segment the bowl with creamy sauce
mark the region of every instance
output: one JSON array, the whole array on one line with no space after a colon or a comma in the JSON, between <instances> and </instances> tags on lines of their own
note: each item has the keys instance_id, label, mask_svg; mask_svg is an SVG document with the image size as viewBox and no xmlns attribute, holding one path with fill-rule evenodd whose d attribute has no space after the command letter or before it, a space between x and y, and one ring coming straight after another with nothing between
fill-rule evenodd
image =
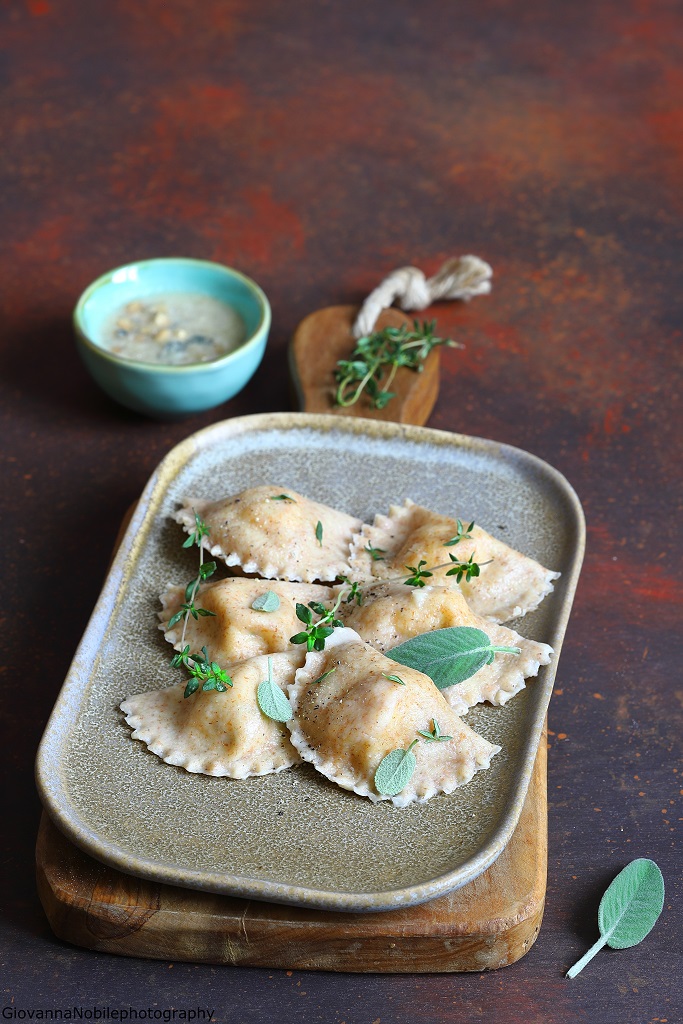
<instances>
[{"instance_id":1,"label":"bowl with creamy sauce","mask_svg":"<svg viewBox=\"0 0 683 1024\"><path fill-rule=\"evenodd\" d=\"M111 270L93 282L80 296L74 311L74 325L78 350L89 372L104 391L121 404L149 416L167 418L188 415L220 405L238 393L252 377L263 357L271 321L270 305L264 292L254 281L232 268L216 263L188 258L160 258L133 263Z\"/></svg>"}]
</instances>

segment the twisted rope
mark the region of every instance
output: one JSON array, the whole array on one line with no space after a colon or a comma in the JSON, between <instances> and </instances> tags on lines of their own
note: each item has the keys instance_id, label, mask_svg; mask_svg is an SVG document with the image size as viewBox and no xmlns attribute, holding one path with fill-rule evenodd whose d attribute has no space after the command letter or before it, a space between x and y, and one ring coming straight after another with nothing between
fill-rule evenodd
<instances>
[{"instance_id":1,"label":"twisted rope","mask_svg":"<svg viewBox=\"0 0 683 1024\"><path fill-rule=\"evenodd\" d=\"M427 279L419 268L411 266L399 268L386 277L366 299L358 315L353 328L354 337L359 338L371 333L381 312L396 302L404 311L424 309L439 299L460 299L466 302L478 295L488 294L491 290L491 279L493 271L490 265L476 256L467 255L447 260L433 277Z\"/></svg>"}]
</instances>

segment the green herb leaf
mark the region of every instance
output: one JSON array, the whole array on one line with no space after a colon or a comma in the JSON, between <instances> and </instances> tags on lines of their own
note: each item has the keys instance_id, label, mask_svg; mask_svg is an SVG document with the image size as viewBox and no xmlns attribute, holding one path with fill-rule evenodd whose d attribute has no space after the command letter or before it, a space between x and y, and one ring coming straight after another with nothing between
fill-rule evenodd
<instances>
[{"instance_id":1,"label":"green herb leaf","mask_svg":"<svg viewBox=\"0 0 683 1024\"><path fill-rule=\"evenodd\" d=\"M293 710L289 701L278 684L274 681L272 671L272 659L268 657L268 677L266 681L260 683L257 689L257 701L260 709L267 717L279 722L288 722L293 716Z\"/></svg>"},{"instance_id":2,"label":"green herb leaf","mask_svg":"<svg viewBox=\"0 0 683 1024\"><path fill-rule=\"evenodd\" d=\"M385 678L391 681L405 686L405 681L403 680L397 675L382 673Z\"/></svg>"},{"instance_id":3,"label":"green herb leaf","mask_svg":"<svg viewBox=\"0 0 683 1024\"><path fill-rule=\"evenodd\" d=\"M253 610L264 612L273 612L278 610L280 606L280 600L277 594L270 590L267 591L257 596L253 601L251 606Z\"/></svg>"},{"instance_id":4,"label":"green herb leaf","mask_svg":"<svg viewBox=\"0 0 683 1024\"><path fill-rule=\"evenodd\" d=\"M451 740L454 737L447 735L441 734L439 724L435 718L433 721L433 727L432 731L426 731L418 730L418 735L422 737L426 741L430 742Z\"/></svg>"},{"instance_id":5,"label":"green herb leaf","mask_svg":"<svg viewBox=\"0 0 683 1024\"><path fill-rule=\"evenodd\" d=\"M355 581L351 581L347 576L341 576L340 578L342 582L346 584L349 588L348 592L344 592L344 599L345 603L351 603L355 600L358 606L362 606L363 602L363 594L359 583Z\"/></svg>"},{"instance_id":6,"label":"green herb leaf","mask_svg":"<svg viewBox=\"0 0 683 1024\"><path fill-rule=\"evenodd\" d=\"M183 548L189 548L196 544L200 549L202 545L202 538L208 535L209 531L204 522L195 511L194 515L195 521L195 529L186 540L183 544Z\"/></svg>"},{"instance_id":7,"label":"green herb leaf","mask_svg":"<svg viewBox=\"0 0 683 1024\"><path fill-rule=\"evenodd\" d=\"M372 562L384 560L384 556L387 550L373 547L373 546L369 544L365 546L364 550L370 554Z\"/></svg>"},{"instance_id":8,"label":"green herb leaf","mask_svg":"<svg viewBox=\"0 0 683 1024\"><path fill-rule=\"evenodd\" d=\"M318 677L312 681L312 685L318 684L322 682L331 674L336 671L336 666L329 669L324 672Z\"/></svg>"},{"instance_id":9,"label":"green herb leaf","mask_svg":"<svg viewBox=\"0 0 683 1024\"><path fill-rule=\"evenodd\" d=\"M305 605L297 602L296 605L296 617L307 625L311 625L313 620L311 609Z\"/></svg>"},{"instance_id":10,"label":"green herb leaf","mask_svg":"<svg viewBox=\"0 0 683 1024\"><path fill-rule=\"evenodd\" d=\"M412 752L412 748L419 740L414 740L407 749L396 749L392 751L383 758L378 766L374 776L375 787L380 794L390 796L396 795L403 790L410 780L415 770L417 762L415 756Z\"/></svg>"},{"instance_id":11,"label":"green herb leaf","mask_svg":"<svg viewBox=\"0 0 683 1024\"><path fill-rule=\"evenodd\" d=\"M456 582L460 582L464 575L467 583L472 577L479 577L481 565L489 564L489 561L477 564L474 560L474 551L467 561L461 561L454 555L449 552L449 559L455 565L446 572L445 576L456 576Z\"/></svg>"},{"instance_id":12,"label":"green herb leaf","mask_svg":"<svg viewBox=\"0 0 683 1024\"><path fill-rule=\"evenodd\" d=\"M322 548L323 530L323 525L319 520L316 525L315 531L315 535L318 542Z\"/></svg>"},{"instance_id":13,"label":"green herb leaf","mask_svg":"<svg viewBox=\"0 0 683 1024\"><path fill-rule=\"evenodd\" d=\"M435 321L420 323L415 319L411 328L405 324L398 328L389 327L358 339L350 359L339 360L334 371L334 377L337 384L335 403L340 406L347 407L357 402L365 392L370 406L379 409L383 409L396 394L389 389L398 369L404 367L419 372L423 369L423 362L434 347L441 345L455 347L455 342L435 336Z\"/></svg>"},{"instance_id":14,"label":"green herb leaf","mask_svg":"<svg viewBox=\"0 0 683 1024\"><path fill-rule=\"evenodd\" d=\"M471 532L475 524L473 520L465 529L461 520L457 518L456 525L457 531L453 538L445 542L444 546L448 547L457 545L462 539L471 539Z\"/></svg>"},{"instance_id":15,"label":"green herb leaf","mask_svg":"<svg viewBox=\"0 0 683 1024\"><path fill-rule=\"evenodd\" d=\"M428 675L440 690L470 678L485 665L492 662L496 653L520 654L520 648L493 645L485 632L472 627L447 627L413 637L387 652L391 659Z\"/></svg>"},{"instance_id":16,"label":"green herb leaf","mask_svg":"<svg viewBox=\"0 0 683 1024\"><path fill-rule=\"evenodd\" d=\"M616 877L605 892L599 905L598 922L601 938L567 973L567 977L574 978L605 944L615 949L627 948L639 943L649 934L662 912L664 901L664 881L658 865L650 859L640 858L628 864Z\"/></svg>"},{"instance_id":17,"label":"green herb leaf","mask_svg":"<svg viewBox=\"0 0 683 1024\"><path fill-rule=\"evenodd\" d=\"M296 503L296 499L295 499L288 495L283 493L278 495L269 497L269 500L276 501L284 501Z\"/></svg>"},{"instance_id":18,"label":"green herb leaf","mask_svg":"<svg viewBox=\"0 0 683 1024\"><path fill-rule=\"evenodd\" d=\"M424 559L420 559L417 567L406 565L405 567L412 574L403 581L405 585L422 588L426 585L425 580L433 575L432 572L423 568L428 562Z\"/></svg>"}]
</instances>

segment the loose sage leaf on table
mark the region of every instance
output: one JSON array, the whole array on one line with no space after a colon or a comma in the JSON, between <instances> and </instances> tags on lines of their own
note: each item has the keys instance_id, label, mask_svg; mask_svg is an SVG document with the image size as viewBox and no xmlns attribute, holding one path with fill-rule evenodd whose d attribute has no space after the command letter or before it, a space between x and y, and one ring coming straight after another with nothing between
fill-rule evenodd
<instances>
[{"instance_id":1,"label":"loose sage leaf on table","mask_svg":"<svg viewBox=\"0 0 683 1024\"><path fill-rule=\"evenodd\" d=\"M273 612L278 610L280 606L280 600L277 594L271 590L268 590L257 596L252 603L251 607L255 610L265 612Z\"/></svg>"},{"instance_id":2,"label":"loose sage leaf on table","mask_svg":"<svg viewBox=\"0 0 683 1024\"><path fill-rule=\"evenodd\" d=\"M391 659L428 675L440 690L461 682L469 678L485 665L492 662L497 652L519 654L520 648L493 645L487 634L481 630L471 627L447 627L413 637L386 653Z\"/></svg>"},{"instance_id":3,"label":"loose sage leaf on table","mask_svg":"<svg viewBox=\"0 0 683 1024\"><path fill-rule=\"evenodd\" d=\"M662 912L664 901L664 881L658 865L650 859L640 858L628 864L616 877L605 892L599 905L598 916L600 938L591 948L567 973L567 977L574 978L605 944L615 949L622 949L638 944L648 935Z\"/></svg>"},{"instance_id":4,"label":"loose sage leaf on table","mask_svg":"<svg viewBox=\"0 0 683 1024\"><path fill-rule=\"evenodd\" d=\"M261 710L267 717L279 722L288 722L293 716L293 710L289 701L279 686L274 680L272 670L272 659L268 658L268 678L259 684L257 691L257 701Z\"/></svg>"}]
</instances>

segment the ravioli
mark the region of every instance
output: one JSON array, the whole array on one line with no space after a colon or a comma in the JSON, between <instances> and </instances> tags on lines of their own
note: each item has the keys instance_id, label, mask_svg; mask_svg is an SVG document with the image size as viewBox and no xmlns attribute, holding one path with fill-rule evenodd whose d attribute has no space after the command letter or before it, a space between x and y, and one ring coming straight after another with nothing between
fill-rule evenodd
<instances>
[{"instance_id":1,"label":"ravioli","mask_svg":"<svg viewBox=\"0 0 683 1024\"><path fill-rule=\"evenodd\" d=\"M469 626L485 631L494 645L520 647L520 655L497 654L491 664L486 665L464 682L445 688L441 692L454 712L459 715L465 714L474 705L485 701L501 706L525 686L525 679L537 675L540 666L548 663L553 652L549 645L526 639L507 627L496 624L475 614L456 585L449 587L447 577L442 585L427 585L423 588L409 587L399 580L379 582L363 587L363 604L342 604L338 612L339 617L373 647L391 657L391 649L414 636L453 626Z\"/></svg>"},{"instance_id":2,"label":"ravioli","mask_svg":"<svg viewBox=\"0 0 683 1024\"><path fill-rule=\"evenodd\" d=\"M133 728L132 738L140 740L164 762L184 768L188 772L239 779L279 772L299 762L300 758L291 743L285 726L266 717L259 708L256 697L257 688L268 676L268 657L262 656L241 662L230 670L233 685L225 692L199 691L188 698L184 698L185 680L165 688L129 697L120 704L129 726ZM288 654L272 655L272 671L275 682L283 688L293 680L298 658Z\"/></svg>"},{"instance_id":3,"label":"ravioli","mask_svg":"<svg viewBox=\"0 0 683 1024\"><path fill-rule=\"evenodd\" d=\"M461 721L427 675L397 664L365 643L352 629L340 628L327 640L324 651L307 653L305 666L299 669L287 692L295 714L289 724L292 743L304 760L308 761L322 774L342 787L376 802L389 799L398 807L425 801L440 793L448 794L470 781L476 771L488 768L492 757L501 749L482 738ZM394 749L407 749L415 738L421 741L412 749L418 765L411 779L397 796L387 796L376 791L374 775L382 759ZM452 738L438 742L421 739L419 731L433 732L437 722L441 733ZM390 680L390 675L398 675L405 685Z\"/></svg>"},{"instance_id":4,"label":"ravioli","mask_svg":"<svg viewBox=\"0 0 683 1024\"><path fill-rule=\"evenodd\" d=\"M349 573L349 555L351 538L362 526L362 521L279 485L262 485L216 501L188 497L174 518L190 533L195 529L195 512L203 519L209 531L209 536L202 539L203 546L229 566L239 566L244 573L255 574L265 578L304 582L331 581Z\"/></svg>"},{"instance_id":5,"label":"ravioli","mask_svg":"<svg viewBox=\"0 0 683 1024\"><path fill-rule=\"evenodd\" d=\"M327 586L234 577L200 585L195 600L196 606L215 613L210 616L188 617L185 633L185 643L190 645L191 651L199 651L205 645L213 658L224 668L232 663L265 654L292 651L290 637L304 628L296 615L296 603L323 602L330 600L333 590ZM179 650L183 626L182 620L169 629L168 622L179 609L184 600L184 587L170 587L161 596L163 611L158 613L166 639ZM270 589L280 600L279 608L271 612L253 610L253 601ZM299 657L303 664L304 650Z\"/></svg>"},{"instance_id":6,"label":"ravioli","mask_svg":"<svg viewBox=\"0 0 683 1024\"><path fill-rule=\"evenodd\" d=\"M467 602L476 614L498 623L522 616L536 608L553 587L552 581L560 575L510 547L475 525L470 538L463 539L454 547L445 547L446 542L457 534L457 520L417 505L408 498L402 506L392 506L388 516L377 515L372 526L365 526L352 543L351 576L360 581L389 576L407 577L406 566L417 566L421 559L426 559L427 567L444 566L435 577L441 579L451 565L449 553L456 555L459 561L467 561L472 554L481 568L480 575L467 582L462 578L459 585ZM382 561L373 561L368 547L382 550Z\"/></svg>"}]
</instances>

